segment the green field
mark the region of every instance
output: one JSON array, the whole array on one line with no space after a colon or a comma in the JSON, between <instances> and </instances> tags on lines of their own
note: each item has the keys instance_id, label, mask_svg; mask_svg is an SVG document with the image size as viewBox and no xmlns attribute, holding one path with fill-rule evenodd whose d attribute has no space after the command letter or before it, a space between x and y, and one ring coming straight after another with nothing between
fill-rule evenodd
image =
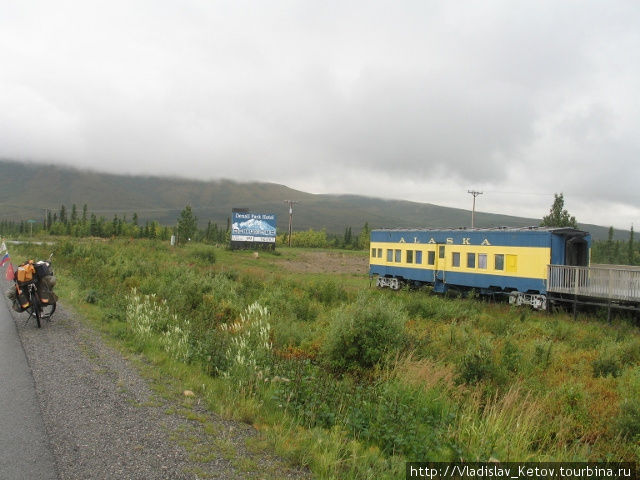
<instances>
[{"instance_id":1,"label":"green field","mask_svg":"<svg viewBox=\"0 0 640 480\"><path fill-rule=\"evenodd\" d=\"M193 390L214 412L255 425L272 448L294 464L308 466L317 478L404 478L405 461L584 461L615 460L640 461L640 330L630 319L582 315L575 322L570 315L540 313L474 299L446 298L423 291L379 291L369 285L366 252L280 249L275 253L234 252L200 244L177 248L151 240L56 240L54 262L61 302L72 306L125 351L139 353L176 395L184 389ZM12 258L46 258L52 246L23 245L12 249Z\"/></svg>"}]
</instances>

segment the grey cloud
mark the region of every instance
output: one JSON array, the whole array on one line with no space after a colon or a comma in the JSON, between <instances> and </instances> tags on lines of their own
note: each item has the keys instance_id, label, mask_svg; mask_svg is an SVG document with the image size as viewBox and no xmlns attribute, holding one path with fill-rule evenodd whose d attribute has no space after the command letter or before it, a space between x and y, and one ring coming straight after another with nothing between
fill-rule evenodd
<instances>
[{"instance_id":1,"label":"grey cloud","mask_svg":"<svg viewBox=\"0 0 640 480\"><path fill-rule=\"evenodd\" d=\"M639 104L636 90L640 77L634 55L640 45L640 9L631 1L569 3L552 1L430 2L327 2L320 4L281 2L163 2L26 2L1 2L0 35L0 157L52 160L118 172L192 175L201 178L231 177L303 184L314 183L331 189L331 175L343 170L341 189L367 194L372 183L382 186L390 178L399 185L410 177L416 191L387 189L386 194L418 199L422 183L455 182L464 193L467 184L489 185L495 190L571 191L585 198L624 203L631 209L638 205L633 178L637 176Z\"/></svg>"}]
</instances>

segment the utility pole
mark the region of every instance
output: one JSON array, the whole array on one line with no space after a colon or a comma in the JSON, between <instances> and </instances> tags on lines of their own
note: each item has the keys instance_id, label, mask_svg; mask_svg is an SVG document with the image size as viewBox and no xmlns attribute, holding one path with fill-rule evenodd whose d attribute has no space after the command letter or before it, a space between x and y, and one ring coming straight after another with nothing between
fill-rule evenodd
<instances>
[{"instance_id":1,"label":"utility pole","mask_svg":"<svg viewBox=\"0 0 640 480\"><path fill-rule=\"evenodd\" d=\"M300 203L293 200L286 200L283 202L289 205L289 246L291 246L291 226L293 223L293 205L296 203Z\"/></svg>"},{"instance_id":2,"label":"utility pole","mask_svg":"<svg viewBox=\"0 0 640 480\"><path fill-rule=\"evenodd\" d=\"M475 228L475 209L476 197L479 195L483 194L483 192L481 192L473 190L468 190L468 193L472 195L473 197L473 205L472 209L471 226L473 228Z\"/></svg>"},{"instance_id":3,"label":"utility pole","mask_svg":"<svg viewBox=\"0 0 640 480\"><path fill-rule=\"evenodd\" d=\"M288 239L288 246L291 247L292 225L293 209L293 205L300 202L289 200L285 200L284 203L287 203L289 207L289 218Z\"/></svg>"}]
</instances>

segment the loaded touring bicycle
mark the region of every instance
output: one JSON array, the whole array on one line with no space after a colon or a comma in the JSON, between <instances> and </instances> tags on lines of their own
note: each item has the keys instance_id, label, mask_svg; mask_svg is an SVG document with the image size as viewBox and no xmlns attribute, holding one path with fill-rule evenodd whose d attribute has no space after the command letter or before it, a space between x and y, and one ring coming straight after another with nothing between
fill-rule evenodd
<instances>
[{"instance_id":1,"label":"loaded touring bicycle","mask_svg":"<svg viewBox=\"0 0 640 480\"><path fill-rule=\"evenodd\" d=\"M37 262L30 260L23 263L16 269L13 281L13 285L7 292L7 297L11 300L13 309L18 312L26 312L30 314L27 320L34 318L39 329L43 320L50 320L56 308L57 296L53 291L56 281L51 265L51 257L46 261L41 260Z\"/></svg>"}]
</instances>

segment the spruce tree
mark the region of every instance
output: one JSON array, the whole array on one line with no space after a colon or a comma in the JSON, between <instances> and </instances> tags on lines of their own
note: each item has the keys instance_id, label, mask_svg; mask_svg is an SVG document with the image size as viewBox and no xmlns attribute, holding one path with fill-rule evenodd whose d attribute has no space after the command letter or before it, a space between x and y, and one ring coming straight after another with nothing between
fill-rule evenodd
<instances>
[{"instance_id":1,"label":"spruce tree","mask_svg":"<svg viewBox=\"0 0 640 480\"><path fill-rule=\"evenodd\" d=\"M63 204L60 209L59 216L59 221L64 224L66 225L67 224L67 220L66 209L65 205Z\"/></svg>"},{"instance_id":2,"label":"spruce tree","mask_svg":"<svg viewBox=\"0 0 640 480\"><path fill-rule=\"evenodd\" d=\"M563 193L558 194L554 194L554 202L550 210L549 215L543 217L540 226L547 227L567 227L578 228L575 217L570 215L566 209L564 209L564 202Z\"/></svg>"},{"instance_id":3,"label":"spruce tree","mask_svg":"<svg viewBox=\"0 0 640 480\"><path fill-rule=\"evenodd\" d=\"M74 204L76 203L72 204L72 209L71 216L70 220L72 225L74 225L77 223L78 219L78 214L76 204Z\"/></svg>"},{"instance_id":4,"label":"spruce tree","mask_svg":"<svg viewBox=\"0 0 640 480\"><path fill-rule=\"evenodd\" d=\"M185 243L193 237L197 230L197 217L193 214L191 206L187 205L182 211L178 220L177 226L178 242L181 243Z\"/></svg>"},{"instance_id":5,"label":"spruce tree","mask_svg":"<svg viewBox=\"0 0 640 480\"><path fill-rule=\"evenodd\" d=\"M610 226L608 233L608 237L606 245L606 252L605 254L607 263L612 264L610 263L614 263L613 254L614 256L613 247L614 249L613 242L614 230L612 226Z\"/></svg>"}]
</instances>

